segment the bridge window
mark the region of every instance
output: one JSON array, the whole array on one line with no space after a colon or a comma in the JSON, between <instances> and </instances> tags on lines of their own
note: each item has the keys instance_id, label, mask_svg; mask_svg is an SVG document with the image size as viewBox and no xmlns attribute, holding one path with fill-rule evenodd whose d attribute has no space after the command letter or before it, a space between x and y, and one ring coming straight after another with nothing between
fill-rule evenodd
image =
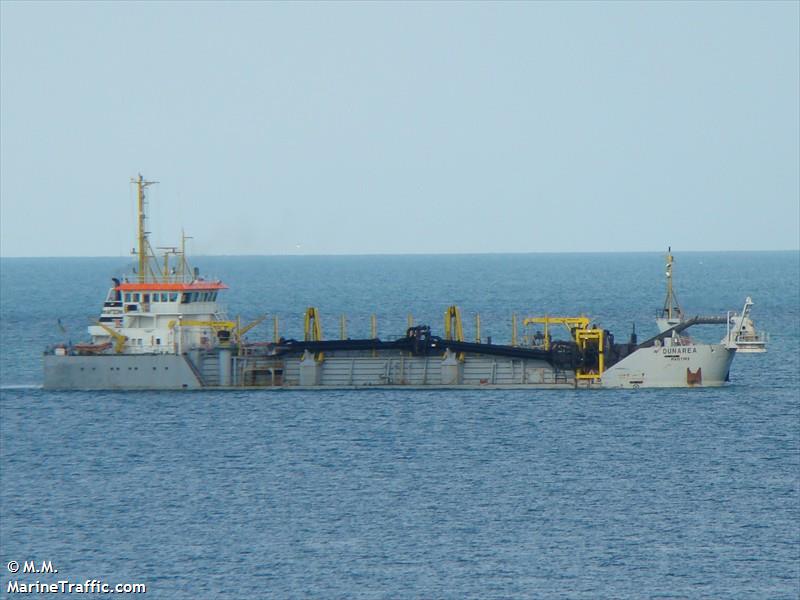
<instances>
[{"instance_id":1,"label":"bridge window","mask_svg":"<svg viewBox=\"0 0 800 600\"><path fill-rule=\"evenodd\" d=\"M124 301L127 302L131 302L131 292L130 294L129 292L124 294Z\"/></svg>"},{"instance_id":2,"label":"bridge window","mask_svg":"<svg viewBox=\"0 0 800 600\"><path fill-rule=\"evenodd\" d=\"M150 294L145 293L144 295L143 293L143 302L145 303L149 303L150 301Z\"/></svg>"},{"instance_id":3,"label":"bridge window","mask_svg":"<svg viewBox=\"0 0 800 600\"><path fill-rule=\"evenodd\" d=\"M170 302L174 302L177 301L178 297L178 294L176 293L170 293L169 296L169 300Z\"/></svg>"},{"instance_id":4,"label":"bridge window","mask_svg":"<svg viewBox=\"0 0 800 600\"><path fill-rule=\"evenodd\" d=\"M138 293L134 293L133 296L133 301L135 302L139 302L140 300L140 294Z\"/></svg>"},{"instance_id":5,"label":"bridge window","mask_svg":"<svg viewBox=\"0 0 800 600\"><path fill-rule=\"evenodd\" d=\"M161 293L160 298L161 298L161 302L168 302L168 294L166 293Z\"/></svg>"},{"instance_id":6,"label":"bridge window","mask_svg":"<svg viewBox=\"0 0 800 600\"><path fill-rule=\"evenodd\" d=\"M190 303L191 301L191 294L189 293L183 293L182 296L181 303Z\"/></svg>"}]
</instances>

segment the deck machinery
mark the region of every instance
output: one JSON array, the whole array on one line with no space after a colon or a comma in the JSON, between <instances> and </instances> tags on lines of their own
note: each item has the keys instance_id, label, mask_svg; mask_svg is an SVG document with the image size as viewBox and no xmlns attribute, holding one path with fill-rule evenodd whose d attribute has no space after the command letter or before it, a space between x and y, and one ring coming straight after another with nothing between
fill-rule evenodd
<instances>
[{"instance_id":1,"label":"deck machinery","mask_svg":"<svg viewBox=\"0 0 800 600\"><path fill-rule=\"evenodd\" d=\"M305 335L303 340L282 339L269 343L241 344L236 348L230 380L219 383L237 386L265 386L286 385L347 387L387 385L434 386L459 386L463 385L490 386L550 385L557 386L599 381L606 364L612 364L628 354L634 346L630 344L615 344L610 332L589 327L589 319L584 317L572 319L545 317L546 326L558 323L571 325L572 340L554 341L542 336L542 343L525 346L472 342L464 340L460 309L452 305L445 313L445 337L435 336L428 325L411 325L402 337L389 341L378 338L322 340L319 313L316 308L309 308L305 315ZM196 358L201 364L214 359L212 352Z\"/></svg>"}]
</instances>

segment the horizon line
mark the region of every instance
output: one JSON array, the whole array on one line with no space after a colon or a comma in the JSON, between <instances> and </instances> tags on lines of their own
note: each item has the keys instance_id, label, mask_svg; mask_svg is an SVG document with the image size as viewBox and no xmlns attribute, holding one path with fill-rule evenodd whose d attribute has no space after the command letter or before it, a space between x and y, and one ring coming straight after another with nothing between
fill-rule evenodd
<instances>
[{"instance_id":1,"label":"horizon line","mask_svg":"<svg viewBox=\"0 0 800 600\"><path fill-rule=\"evenodd\" d=\"M387 252L365 253L305 253L235 254L231 253L219 254L205 254L201 253L190 255L194 257L222 257L239 258L262 257L312 257L316 258L327 257L379 257L428 256L479 256L502 255L543 255L566 254L658 254L667 252L663 250L606 250L598 251L584 250L548 251L496 251L474 252ZM85 258L110 259L129 258L136 260L129 255L8 255L0 254L0 259L72 259ZM800 253L800 247L791 249L735 249L679 250L676 254L689 253L787 253L791 252Z\"/></svg>"}]
</instances>

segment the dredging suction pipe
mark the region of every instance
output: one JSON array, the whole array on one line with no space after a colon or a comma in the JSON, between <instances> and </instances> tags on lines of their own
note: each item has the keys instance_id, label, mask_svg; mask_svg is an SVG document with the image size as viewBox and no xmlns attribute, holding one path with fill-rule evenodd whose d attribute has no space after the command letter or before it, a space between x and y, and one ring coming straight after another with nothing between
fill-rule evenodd
<instances>
[{"instance_id":1,"label":"dredging suction pipe","mask_svg":"<svg viewBox=\"0 0 800 600\"><path fill-rule=\"evenodd\" d=\"M707 316L699 316L699 315L684 321L646 340L638 345L637 348L643 348L652 347L656 341L662 341L667 338L672 337L673 333L679 333L694 325L712 325L727 324L727 317Z\"/></svg>"}]
</instances>

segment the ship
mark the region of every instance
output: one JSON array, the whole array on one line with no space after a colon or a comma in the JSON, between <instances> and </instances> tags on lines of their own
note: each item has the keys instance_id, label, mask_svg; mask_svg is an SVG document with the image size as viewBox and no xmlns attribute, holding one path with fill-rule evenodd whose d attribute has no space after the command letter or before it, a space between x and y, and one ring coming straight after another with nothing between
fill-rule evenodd
<instances>
[{"instance_id":1,"label":"ship","mask_svg":"<svg viewBox=\"0 0 800 600\"><path fill-rule=\"evenodd\" d=\"M186 237L182 232L179 246L165 248L159 257L150 243L147 227L147 188L157 182L145 180L141 174L130 182L136 186L137 210L137 245L132 251L138 261L132 273L113 279L97 319L88 326L89 341L80 344L58 343L44 350L44 388L61 390L337 389L388 388L429 389L562 389L713 387L729 382L732 362L738 352L765 352L766 335L756 331L750 315L753 302L748 296L742 313L687 318L678 304L672 281L673 256L667 251L667 293L664 308L656 320L659 333L639 343L635 329L625 342L617 342L613 334L584 315L512 317L512 339L507 343L494 343L480 334L480 315L475 318L476 339L465 339L461 309L454 305L446 309L440 336L428 325L409 321L406 330L391 338L380 339L373 315L370 338L352 339L346 335L346 320L342 317L339 339L324 339L320 311L314 306L303 310L303 340L281 337L277 317L273 317L273 339L251 341L246 335L266 319L267 314L247 324L227 316L219 300L229 287L218 279L205 279L186 257ZM696 342L686 332L694 325L726 325L725 337L716 344ZM519 320L528 333L519 339L517 331Z\"/></svg>"}]
</instances>

